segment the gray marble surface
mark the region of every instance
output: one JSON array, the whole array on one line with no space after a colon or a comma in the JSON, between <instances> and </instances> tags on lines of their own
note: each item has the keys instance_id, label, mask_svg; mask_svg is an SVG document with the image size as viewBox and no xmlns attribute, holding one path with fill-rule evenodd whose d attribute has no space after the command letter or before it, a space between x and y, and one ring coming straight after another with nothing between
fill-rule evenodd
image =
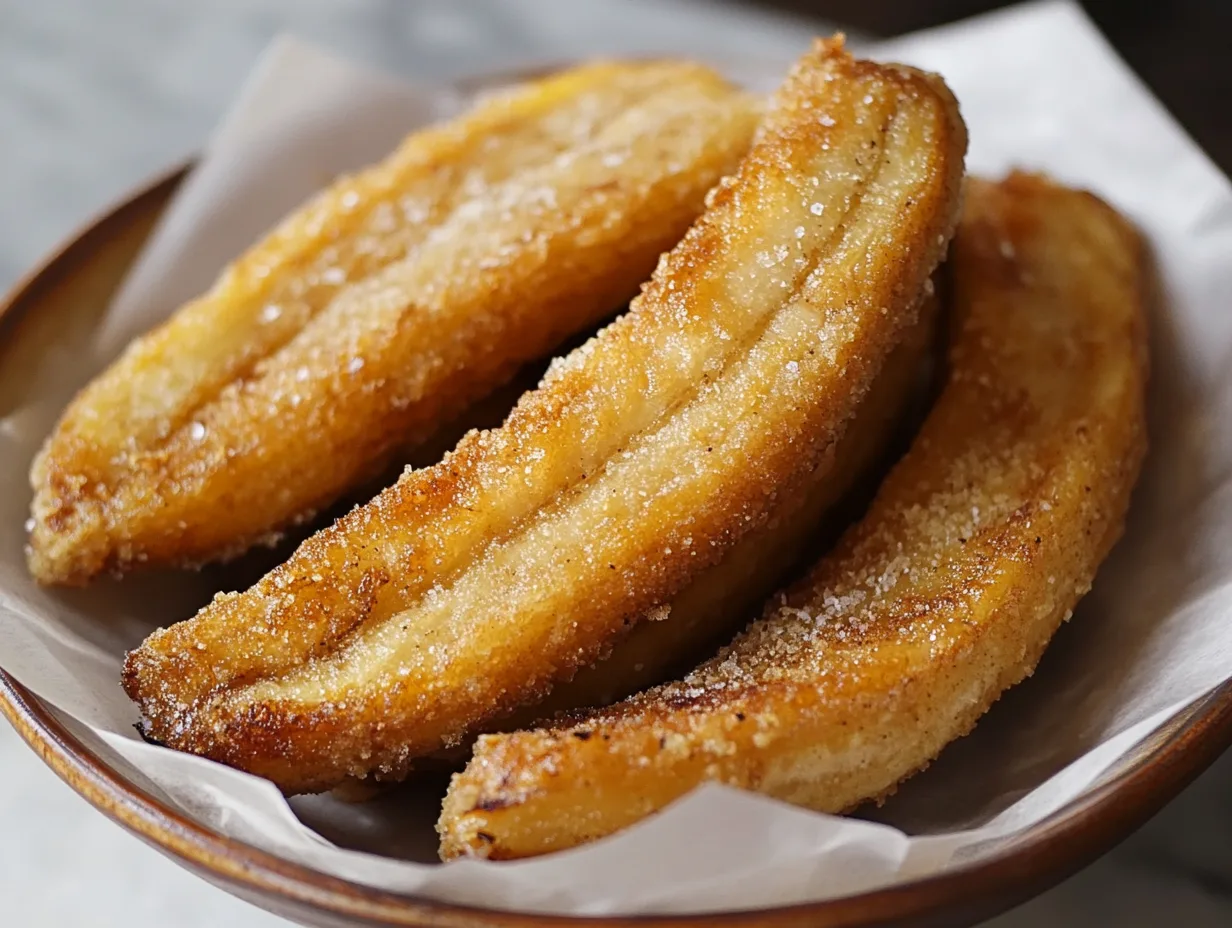
<instances>
[{"instance_id":1,"label":"gray marble surface","mask_svg":"<svg viewBox=\"0 0 1232 928\"><path fill-rule=\"evenodd\" d=\"M815 25L705 0L203 0L190 4L151 0L0 0L0 288L5 288L77 224L138 181L198 147L271 36L286 29L414 79L433 80L532 61L608 52L690 51L708 55L786 55L803 45ZM0 728L0 926L216 927L255 928L286 923L214 890L127 835L57 781L6 725ZM1213 928L1232 925L1232 758L1231 754L1121 847L1060 887L990 923L998 928L1025 928L1037 925Z\"/></svg>"}]
</instances>

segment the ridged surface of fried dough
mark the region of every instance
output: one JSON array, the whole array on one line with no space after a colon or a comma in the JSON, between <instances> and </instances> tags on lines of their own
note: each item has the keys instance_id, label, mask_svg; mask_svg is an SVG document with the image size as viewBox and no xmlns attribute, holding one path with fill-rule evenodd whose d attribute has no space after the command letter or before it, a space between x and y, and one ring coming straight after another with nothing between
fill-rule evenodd
<instances>
[{"instance_id":1,"label":"ridged surface of fried dough","mask_svg":"<svg viewBox=\"0 0 1232 928\"><path fill-rule=\"evenodd\" d=\"M969 181L964 215L951 254L954 336L947 385L913 445L887 479L867 515L820 564L729 648L685 678L556 728L482 737L468 768L452 782L440 824L443 856L521 857L562 849L611 833L659 810L705 780L722 782L832 813L887 794L970 728L1004 690L1031 672L1054 631L1089 587L1098 566L1122 530L1128 500L1145 450L1144 397L1146 361L1142 252L1138 237L1116 213L1089 194L1066 190L1036 176L1016 174L1000 184Z\"/></svg>"},{"instance_id":2,"label":"ridged surface of fried dough","mask_svg":"<svg viewBox=\"0 0 1232 928\"><path fill-rule=\"evenodd\" d=\"M288 791L325 789L348 775L398 776L412 761L529 702L601 655L653 606L667 601L752 529L828 457L888 355L917 314L918 299L956 225L966 134L953 99L939 79L904 68L855 61L834 41L806 54L780 90L735 178L716 187L704 215L664 259L628 313L554 366L538 389L524 396L501 428L468 436L440 465L408 473L397 484L303 544L289 560L245 593L219 597L194 619L153 634L126 662L125 687L145 713L152 738L267 776Z\"/></svg>"},{"instance_id":3,"label":"ridged surface of fried dough","mask_svg":"<svg viewBox=\"0 0 1232 928\"><path fill-rule=\"evenodd\" d=\"M72 402L35 463L30 568L43 582L80 583L103 571L120 572L140 563L188 565L236 554L320 509L386 465L392 452L411 446L565 339L622 305L702 210L705 192L739 163L756 126L761 104L705 68L685 62L592 64L494 97L459 119L412 134L385 162L332 185L227 269L212 290L135 343Z\"/></svg>"}]
</instances>

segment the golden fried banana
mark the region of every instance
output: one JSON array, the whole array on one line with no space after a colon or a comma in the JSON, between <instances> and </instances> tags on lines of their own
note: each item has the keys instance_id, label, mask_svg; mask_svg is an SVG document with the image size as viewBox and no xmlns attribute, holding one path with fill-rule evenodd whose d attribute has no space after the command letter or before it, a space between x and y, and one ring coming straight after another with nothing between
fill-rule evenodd
<instances>
[{"instance_id":1,"label":"golden fried banana","mask_svg":"<svg viewBox=\"0 0 1232 928\"><path fill-rule=\"evenodd\" d=\"M912 448L887 479L866 517L846 534L837 548L729 648L685 678L556 728L482 737L469 766L451 785L440 824L443 856L521 857L566 848L616 831L660 809L704 780L723 782L822 811L836 812L890 793L901 780L927 765L948 742L966 733L1002 692L1031 672L1054 631L1089 587L1096 569L1119 534L1145 447L1144 400L1146 356L1141 245L1132 229L1100 200L1029 175L1013 175L1003 183L969 182L964 215L951 254L955 328L947 385Z\"/></svg>"},{"instance_id":2,"label":"golden fried banana","mask_svg":"<svg viewBox=\"0 0 1232 928\"><path fill-rule=\"evenodd\" d=\"M213 289L134 344L72 402L35 463L30 569L42 582L80 583L105 570L122 571L140 563L187 565L236 554L320 509L388 464L391 453L424 438L533 360L622 305L702 210L705 192L747 151L761 105L704 67L682 62L599 64L580 68L490 99L461 119L414 134L384 163L334 184L226 270Z\"/></svg>"},{"instance_id":3,"label":"golden fried banana","mask_svg":"<svg viewBox=\"0 0 1232 928\"><path fill-rule=\"evenodd\" d=\"M921 307L920 317L888 359L837 445L832 463L826 460L795 492L783 498L767 520L740 540L719 562L701 573L666 605L653 607L605 657L579 669L572 679L559 681L540 703L529 704L469 735L538 726L565 712L604 706L691 669L731 639L767 597L803 560L807 553L831 542L872 492L888 463L888 453L915 414L923 411L933 372L939 302L931 292ZM415 771L441 771L461 768L472 753L473 737L414 762ZM346 795L369 795L374 788L372 783L352 781L346 785Z\"/></svg>"},{"instance_id":4,"label":"golden fried banana","mask_svg":"<svg viewBox=\"0 0 1232 928\"><path fill-rule=\"evenodd\" d=\"M500 429L470 435L438 466L407 473L397 484L303 544L288 561L245 593L220 596L192 620L157 632L127 658L123 682L146 716L152 738L264 775L290 792L327 788L349 775L399 776L416 756L430 753L543 694L603 653L654 605L666 602L756 526L826 460L889 353L917 314L918 297L944 250L957 219L966 135L954 100L939 79L908 69L853 61L837 42L819 43L788 76L737 175L714 190L706 212L659 267L628 313L550 369L539 389L525 395Z\"/></svg>"},{"instance_id":5,"label":"golden fried banana","mask_svg":"<svg viewBox=\"0 0 1232 928\"><path fill-rule=\"evenodd\" d=\"M781 500L766 522L748 533L718 563L704 571L667 604L655 608L614 646L609 657L578 670L574 679L557 684L541 704L528 706L497 726L498 731L538 724L559 712L607 705L691 668L727 642L748 621L768 595L802 560L802 555L825 537L832 541L844 526L836 524L853 497L871 496L879 470L887 466L887 453L914 410L921 410L931 377L939 304L931 292L922 305L920 317L892 353L836 446L832 463L827 460L794 492Z\"/></svg>"},{"instance_id":6,"label":"golden fried banana","mask_svg":"<svg viewBox=\"0 0 1232 928\"><path fill-rule=\"evenodd\" d=\"M654 607L612 649L610 655L578 670L574 678L558 682L540 703L529 704L469 735L539 726L561 713L604 706L693 668L729 640L745 624L769 594L802 560L806 553L834 540L865 496L872 493L896 437L922 405L931 384L939 302L931 292L922 305L920 317L889 357L836 447L832 461L823 462L794 493L782 498L767 520L740 540L718 563L704 570L667 604ZM469 738L414 763L415 771L459 769L470 756L474 740ZM372 785L352 784L361 795Z\"/></svg>"}]
</instances>

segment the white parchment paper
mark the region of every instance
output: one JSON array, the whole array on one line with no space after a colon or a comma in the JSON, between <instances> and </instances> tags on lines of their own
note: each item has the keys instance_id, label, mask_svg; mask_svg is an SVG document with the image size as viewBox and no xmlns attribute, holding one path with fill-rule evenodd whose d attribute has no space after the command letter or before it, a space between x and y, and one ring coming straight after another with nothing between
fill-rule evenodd
<instances>
[{"instance_id":1,"label":"white parchment paper","mask_svg":"<svg viewBox=\"0 0 1232 928\"><path fill-rule=\"evenodd\" d=\"M994 175L1020 165L1097 191L1136 221L1151 243L1158 279L1153 301L1152 449L1126 534L1071 623L1059 633L1036 676L1002 699L971 736L957 743L870 820L823 816L717 786L704 787L650 821L586 848L526 862L429 864L438 790L351 807L322 796L285 802L271 784L198 758L147 745L132 730L138 714L117 685L121 655L155 626L185 618L228 578L225 573L148 575L79 591L42 591L27 577L22 548L30 495L25 476L31 457L71 393L116 354L125 342L207 286L222 265L330 177L381 158L407 130L465 104L458 92L416 89L339 61L289 39L276 43L224 122L110 306L44 341L45 348L0 376L0 665L48 702L98 751L143 786L221 832L340 877L452 901L553 913L702 912L790 903L848 894L929 873L1002 849L1030 826L1080 796L1182 708L1232 675L1232 245L1232 187L1118 59L1074 5L1056 2L1031 5L900 40L871 52L940 71L956 91L971 132L970 169ZM759 88L774 86L782 70L744 64L732 70Z\"/></svg>"}]
</instances>

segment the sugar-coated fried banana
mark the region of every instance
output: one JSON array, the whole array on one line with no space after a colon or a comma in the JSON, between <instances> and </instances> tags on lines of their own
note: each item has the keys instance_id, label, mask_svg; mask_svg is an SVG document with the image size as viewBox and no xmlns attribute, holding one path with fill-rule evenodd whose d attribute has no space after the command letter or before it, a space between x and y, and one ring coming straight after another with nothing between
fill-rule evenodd
<instances>
[{"instance_id":1,"label":"sugar-coated fried banana","mask_svg":"<svg viewBox=\"0 0 1232 928\"><path fill-rule=\"evenodd\" d=\"M1089 587L1098 566L1119 534L1145 447L1144 398L1146 355L1141 245L1133 230L1102 201L1021 173L999 184L971 180L951 257L955 335L947 384L915 443L885 482L869 512L804 581L770 604L764 617L724 651L682 680L553 728L480 738L469 767L452 782L440 824L443 856L521 857L557 850L612 833L657 811L703 781L719 781L831 813L889 794L901 780L926 766L948 742L966 733L1004 690L1031 672L1054 631Z\"/></svg>"},{"instance_id":2,"label":"sugar-coated fried banana","mask_svg":"<svg viewBox=\"0 0 1232 928\"><path fill-rule=\"evenodd\" d=\"M105 570L120 572L140 563L188 565L236 554L319 510L390 463L390 455L416 443L512 376L521 363L548 355L566 336L584 329L623 304L702 210L704 195L746 152L760 114L760 103L701 65L654 61L589 65L491 98L463 118L413 134L384 163L332 185L226 270L212 290L133 345L73 401L34 464L30 569L44 583L80 583Z\"/></svg>"},{"instance_id":3,"label":"sugar-coated fried banana","mask_svg":"<svg viewBox=\"0 0 1232 928\"><path fill-rule=\"evenodd\" d=\"M483 728L484 733L538 726L564 712L604 706L687 671L715 652L743 626L769 594L813 550L833 540L874 489L893 446L915 415L923 411L933 374L939 302L931 291L921 306L920 317L892 353L836 446L833 462L825 461L795 492L780 500L767 520L740 540L718 563L702 572L668 603L654 608L602 660L580 668L572 679L559 681L541 702L529 704ZM469 757L474 739L467 739L414 763L415 770L436 771L461 768ZM346 795L368 795L374 785L355 782L347 785Z\"/></svg>"},{"instance_id":4,"label":"sugar-coated fried banana","mask_svg":"<svg viewBox=\"0 0 1232 928\"><path fill-rule=\"evenodd\" d=\"M554 366L499 429L470 435L438 466L407 473L397 484L303 544L289 560L245 593L220 596L193 619L154 634L126 660L124 686L141 706L152 738L264 775L288 791L324 790L348 776L399 776L411 762L532 701L606 651L654 606L669 600L756 526L826 460L889 354L917 315L918 300L956 225L966 137L956 104L940 79L905 68L854 61L837 42L824 42L804 57L779 91L735 177L714 189L705 214L664 259L628 313Z\"/></svg>"},{"instance_id":5,"label":"sugar-coated fried banana","mask_svg":"<svg viewBox=\"0 0 1232 928\"><path fill-rule=\"evenodd\" d=\"M739 630L814 544L837 537L849 504L866 501L877 484L871 482L887 464L888 451L914 414L919 415L931 381L939 304L931 289L922 304L920 317L892 353L836 446L833 461L826 460L794 493L782 498L766 522L748 533L718 563L702 572L667 604L650 610L650 620L639 622L605 659L580 669L574 679L557 684L541 704L527 706L499 724L498 730L526 727L564 711L603 706L683 672L707 658Z\"/></svg>"}]
</instances>

